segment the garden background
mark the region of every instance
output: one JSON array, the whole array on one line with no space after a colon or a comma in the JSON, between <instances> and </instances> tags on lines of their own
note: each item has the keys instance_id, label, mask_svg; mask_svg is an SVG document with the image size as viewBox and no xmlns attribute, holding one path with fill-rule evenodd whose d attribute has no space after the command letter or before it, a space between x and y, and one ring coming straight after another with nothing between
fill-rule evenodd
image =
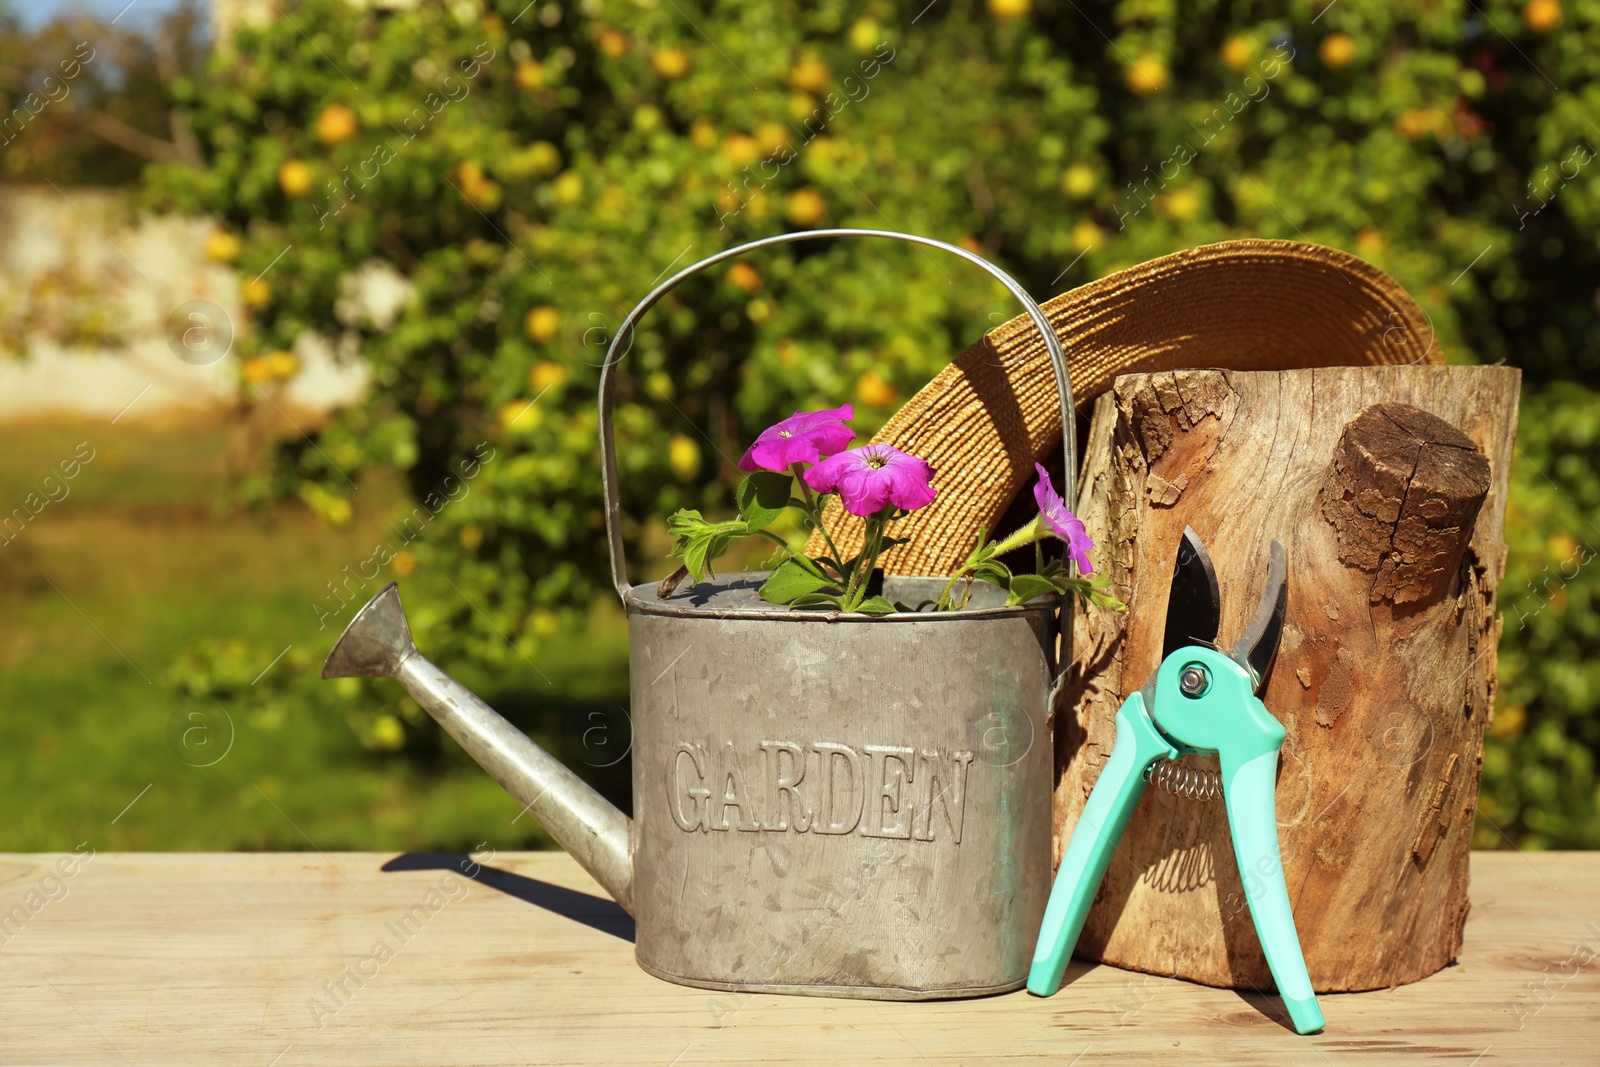
<instances>
[{"instance_id":1,"label":"garden background","mask_svg":"<svg viewBox=\"0 0 1600 1067\"><path fill-rule=\"evenodd\" d=\"M543 844L542 832L391 683L319 682L320 661L356 605L398 579L422 649L620 801L626 801L627 647L603 556L593 391L610 329L656 278L730 244L791 228L881 226L955 241L998 262L1042 299L1143 260L1207 242L1251 236L1307 240L1349 250L1390 272L1418 298L1451 362L1506 362L1523 369L1524 393L1508 517L1499 697L1485 752L1477 848L1600 847L1600 617L1597 599L1600 330L1600 0L1394 3L957 0L866 3L680 0L219 0L208 8L110 0L66 11L32 3L0 21L0 399L0 514L27 513L0 536L0 849L457 849ZM794 409L853 402L867 432L1013 306L998 287L910 248L818 242L766 251L683 288L651 314L625 361L618 418L628 529L639 579L666 573L664 516L679 506L729 509L735 458L757 430Z\"/></svg>"}]
</instances>

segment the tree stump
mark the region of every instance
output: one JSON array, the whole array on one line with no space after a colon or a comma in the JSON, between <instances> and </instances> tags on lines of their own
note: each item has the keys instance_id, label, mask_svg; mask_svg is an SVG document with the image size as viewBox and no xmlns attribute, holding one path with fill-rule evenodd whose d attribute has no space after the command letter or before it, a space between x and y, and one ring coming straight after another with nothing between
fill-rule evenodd
<instances>
[{"instance_id":1,"label":"tree stump","mask_svg":"<svg viewBox=\"0 0 1600 1067\"><path fill-rule=\"evenodd\" d=\"M1383 988L1420 979L1453 961L1461 946L1483 733L1491 717L1498 636L1494 593L1504 565L1503 519L1520 375L1507 367L1440 367L1328 368L1275 372L1184 371L1121 376L1095 406L1078 506L1128 615L1081 611L1074 632L1078 666L1056 722L1055 862L1113 745L1115 710L1159 663L1168 586L1183 526L1193 525L1213 555L1224 601L1219 643L1230 646L1257 605L1273 537L1286 547L1289 575L1286 626L1263 699L1287 730L1276 794L1283 867L1311 979L1318 992ZM1250 919L1221 801L1185 800L1151 786L1131 820L1078 943L1078 955L1131 969L1228 987L1270 989L1272 981ZM1217 761L1188 756L1184 763L1214 770Z\"/></svg>"}]
</instances>

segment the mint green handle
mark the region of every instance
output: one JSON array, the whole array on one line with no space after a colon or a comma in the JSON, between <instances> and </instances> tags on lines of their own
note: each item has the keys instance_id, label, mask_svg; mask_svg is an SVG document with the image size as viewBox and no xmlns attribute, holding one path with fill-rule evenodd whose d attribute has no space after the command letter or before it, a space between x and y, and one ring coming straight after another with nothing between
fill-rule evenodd
<instances>
[{"instance_id":1,"label":"mint green handle","mask_svg":"<svg viewBox=\"0 0 1600 1067\"><path fill-rule=\"evenodd\" d=\"M1152 725L1141 693L1135 692L1124 701L1115 718L1115 740L1111 754L1094 786L1069 840L1046 909L1027 984L1030 993L1048 997L1059 990L1070 958L1112 854L1147 784L1143 772L1158 757L1176 758L1177 752Z\"/></svg>"},{"instance_id":2,"label":"mint green handle","mask_svg":"<svg viewBox=\"0 0 1600 1067\"><path fill-rule=\"evenodd\" d=\"M1312 992L1283 875L1276 821L1275 786L1279 751L1287 733L1256 695L1251 674L1227 655L1212 649L1194 646L1172 652L1157 671L1154 725L1177 745L1198 752L1216 752L1220 759L1223 790L1237 864L1258 937L1295 1029L1302 1035L1323 1027L1323 1017ZM1184 669L1201 669L1208 682L1199 693L1185 694L1180 683Z\"/></svg>"},{"instance_id":3,"label":"mint green handle","mask_svg":"<svg viewBox=\"0 0 1600 1067\"><path fill-rule=\"evenodd\" d=\"M1237 862L1251 916L1269 966L1296 1031L1302 1035L1321 1029L1325 1023L1309 980L1284 879L1275 815L1275 785L1279 753L1277 747L1252 755L1229 746L1220 751L1224 795Z\"/></svg>"}]
</instances>

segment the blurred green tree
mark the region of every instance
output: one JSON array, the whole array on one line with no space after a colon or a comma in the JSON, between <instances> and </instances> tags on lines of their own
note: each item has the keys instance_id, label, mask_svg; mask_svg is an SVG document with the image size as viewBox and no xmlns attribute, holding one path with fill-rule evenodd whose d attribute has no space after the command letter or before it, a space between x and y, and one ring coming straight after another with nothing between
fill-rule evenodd
<instances>
[{"instance_id":1,"label":"blurred green tree","mask_svg":"<svg viewBox=\"0 0 1600 1067\"><path fill-rule=\"evenodd\" d=\"M199 145L170 95L170 83L203 68L207 54L200 13L192 0L186 0L147 30L113 25L84 15L55 18L33 30L24 29L7 3L0 4L0 181L117 185L135 183L148 161L178 161L193 167L202 163Z\"/></svg>"},{"instance_id":2,"label":"blurred green tree","mask_svg":"<svg viewBox=\"0 0 1600 1067\"><path fill-rule=\"evenodd\" d=\"M741 240L790 227L882 226L956 240L997 260L1044 296L1175 249L1238 236L1290 237L1349 249L1385 268L1419 297L1452 359L1513 360L1529 379L1526 461L1516 473L1508 595L1599 537L1584 511L1596 494L1593 393L1565 383L1600 370L1592 313L1600 280L1599 128L1600 2L1293 3L1283 12L1248 3L868 2L633 3L457 0L394 11L333 0L309 0L222 43L205 76L173 83L206 165L159 164L147 172L149 203L218 217L214 253L238 260L253 321L241 332L246 380L262 391L295 369L285 352L313 332L370 361L371 400L295 446L248 493L296 492L337 523L365 466L401 468L419 502L449 497L466 461L483 460L460 501L419 513L427 536L388 549L379 564L415 578L418 624L432 650L490 665L524 654L608 589L591 398L609 332L630 304L670 270ZM724 507L741 442L792 407L853 401L877 421L973 337L1014 312L1001 293L911 249L819 244L773 250L673 294L650 316L629 352L617 416L629 541L642 552L663 550L659 517L679 506ZM1581 659L1594 626L1592 569L1580 569L1525 627L1508 622L1501 688L1509 709L1492 734L1480 844L1508 835L1533 845L1596 843L1596 687ZM323 623L338 622L377 585L363 578L329 594ZM359 278L399 276L408 296L385 307L361 298Z\"/></svg>"}]
</instances>

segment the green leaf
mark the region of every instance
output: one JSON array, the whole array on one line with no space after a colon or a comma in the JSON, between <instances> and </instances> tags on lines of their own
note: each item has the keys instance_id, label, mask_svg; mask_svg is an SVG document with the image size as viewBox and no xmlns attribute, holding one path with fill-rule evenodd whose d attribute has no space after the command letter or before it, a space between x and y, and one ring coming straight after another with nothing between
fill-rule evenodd
<instances>
[{"instance_id":1,"label":"green leaf","mask_svg":"<svg viewBox=\"0 0 1600 1067\"><path fill-rule=\"evenodd\" d=\"M842 609L842 601L840 596L818 592L803 595L794 599L789 606L798 608L825 604Z\"/></svg>"},{"instance_id":2,"label":"green leaf","mask_svg":"<svg viewBox=\"0 0 1600 1067\"><path fill-rule=\"evenodd\" d=\"M1023 574L1012 576L1010 583L1010 593L1006 602L1011 605L1023 604L1037 597L1061 592L1056 583L1050 579L1039 575Z\"/></svg>"},{"instance_id":3,"label":"green leaf","mask_svg":"<svg viewBox=\"0 0 1600 1067\"><path fill-rule=\"evenodd\" d=\"M668 518L667 523L669 533L680 537L692 535L693 533L710 525L698 510L680 509Z\"/></svg>"},{"instance_id":4,"label":"green leaf","mask_svg":"<svg viewBox=\"0 0 1600 1067\"><path fill-rule=\"evenodd\" d=\"M1011 571L1003 564L994 560L988 560L978 565L974 570L974 577L989 582L1003 588L1009 589L1012 578Z\"/></svg>"},{"instance_id":5,"label":"green leaf","mask_svg":"<svg viewBox=\"0 0 1600 1067\"><path fill-rule=\"evenodd\" d=\"M735 493L739 509L746 521L749 533L764 529L774 521L790 503L790 490L793 480L790 474L767 471L759 471L748 474L739 484Z\"/></svg>"},{"instance_id":6,"label":"green leaf","mask_svg":"<svg viewBox=\"0 0 1600 1067\"><path fill-rule=\"evenodd\" d=\"M692 537L684 554L685 565L688 569L694 582L698 584L709 570L709 551L715 538L707 533Z\"/></svg>"},{"instance_id":7,"label":"green leaf","mask_svg":"<svg viewBox=\"0 0 1600 1067\"><path fill-rule=\"evenodd\" d=\"M835 574L844 574L845 570L844 566L828 556L818 556L811 561L821 567L831 568Z\"/></svg>"},{"instance_id":8,"label":"green leaf","mask_svg":"<svg viewBox=\"0 0 1600 1067\"><path fill-rule=\"evenodd\" d=\"M822 560L816 560L804 555L797 554L790 557L786 562L794 564L821 581L829 584L833 584L833 578L825 571L821 565Z\"/></svg>"},{"instance_id":9,"label":"green leaf","mask_svg":"<svg viewBox=\"0 0 1600 1067\"><path fill-rule=\"evenodd\" d=\"M832 585L828 580L813 573L795 559L783 561L770 575L759 591L759 595L768 602L778 604L788 604L799 597L814 593Z\"/></svg>"},{"instance_id":10,"label":"green leaf","mask_svg":"<svg viewBox=\"0 0 1600 1067\"><path fill-rule=\"evenodd\" d=\"M711 534L707 539L708 546L705 556L705 563L707 571L711 570L712 563L726 553L727 549L738 534L731 532L720 532Z\"/></svg>"},{"instance_id":11,"label":"green leaf","mask_svg":"<svg viewBox=\"0 0 1600 1067\"><path fill-rule=\"evenodd\" d=\"M856 612L876 617L893 613L897 610L887 599L881 596L875 596L865 600L856 608Z\"/></svg>"}]
</instances>

